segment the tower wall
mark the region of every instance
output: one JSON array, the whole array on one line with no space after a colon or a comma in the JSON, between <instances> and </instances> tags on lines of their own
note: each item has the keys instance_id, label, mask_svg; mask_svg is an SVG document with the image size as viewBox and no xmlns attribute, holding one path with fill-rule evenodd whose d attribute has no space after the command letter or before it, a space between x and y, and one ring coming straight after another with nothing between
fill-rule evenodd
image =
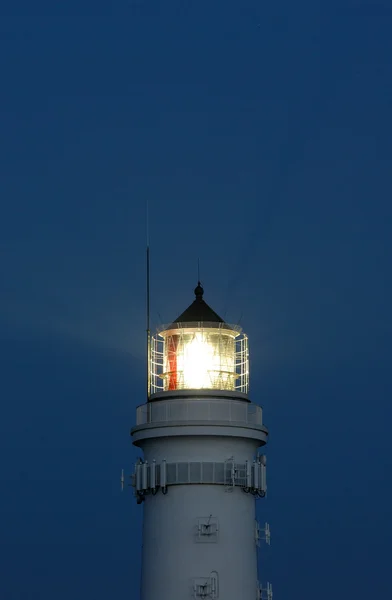
<instances>
[{"instance_id":1,"label":"tower wall","mask_svg":"<svg viewBox=\"0 0 392 600\"><path fill-rule=\"evenodd\" d=\"M227 600L255 600L257 581L257 557L255 539L255 500L253 496L244 494L240 488L228 493L223 486L211 485L181 485L171 487L165 497L161 494L146 497L143 507L143 520L142 585L141 600L182 600L194 598L194 581L205 578L206 582L214 570L218 575L218 597ZM210 515L217 519L219 529L216 542L199 542L198 527L200 518L208 519Z\"/></svg>"},{"instance_id":2,"label":"tower wall","mask_svg":"<svg viewBox=\"0 0 392 600\"><path fill-rule=\"evenodd\" d=\"M257 568L257 551L255 531L255 496L245 492L246 485L236 482L230 485L230 469L239 466L249 469L254 462L258 447L266 443L267 431L261 424L253 425L248 422L235 422L223 419L203 421L190 418L182 421L152 421L135 427L132 431L134 443L143 450L143 459L150 469L152 464L161 465L165 462L165 470L172 473L164 494L159 486L154 492L145 494L143 501L143 538L141 600L185 600L193 598L215 598L225 600L256 600L258 585ZM173 474L179 463L186 469L186 463L215 465L224 472L224 481L217 477L216 483L174 483ZM207 397L215 404L218 399L212 391ZM189 393L188 398L197 402L196 394ZM239 403L234 393L231 401ZM151 486L151 473L146 478ZM197 411L191 411L197 417Z\"/></svg>"}]
</instances>

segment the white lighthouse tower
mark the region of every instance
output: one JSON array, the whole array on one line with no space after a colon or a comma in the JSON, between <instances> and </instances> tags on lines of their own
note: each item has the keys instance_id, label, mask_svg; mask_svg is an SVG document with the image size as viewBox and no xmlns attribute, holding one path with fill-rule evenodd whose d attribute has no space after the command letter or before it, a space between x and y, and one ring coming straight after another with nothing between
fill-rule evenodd
<instances>
[{"instance_id":1,"label":"white lighthouse tower","mask_svg":"<svg viewBox=\"0 0 392 600\"><path fill-rule=\"evenodd\" d=\"M136 462L133 483L137 502L143 506L143 530L141 600L177 600L200 599L241 600L272 599L271 584L261 585L257 568L257 553L261 538L269 541L269 525L261 527L256 521L255 501L266 494L266 458L257 450L267 442L268 431L262 422L262 408L248 399L249 371L248 339L239 327L226 324L203 300L204 291L199 282L195 290L195 300L176 320L151 338L149 364L149 394L147 402L137 408L136 426L131 431L133 443L143 451L143 457Z\"/></svg>"}]
</instances>

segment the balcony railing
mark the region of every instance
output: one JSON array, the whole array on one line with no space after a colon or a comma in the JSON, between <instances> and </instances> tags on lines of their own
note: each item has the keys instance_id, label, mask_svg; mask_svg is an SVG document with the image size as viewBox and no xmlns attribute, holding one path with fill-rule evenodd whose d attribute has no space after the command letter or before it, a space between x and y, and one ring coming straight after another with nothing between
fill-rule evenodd
<instances>
[{"instance_id":1,"label":"balcony railing","mask_svg":"<svg viewBox=\"0 0 392 600\"><path fill-rule=\"evenodd\" d=\"M159 400L142 405L137 408L137 426L153 423L166 423L174 421L218 421L231 423L232 422L262 426L262 408L255 404L247 402L225 399L214 400L206 399L182 399L180 400Z\"/></svg>"}]
</instances>

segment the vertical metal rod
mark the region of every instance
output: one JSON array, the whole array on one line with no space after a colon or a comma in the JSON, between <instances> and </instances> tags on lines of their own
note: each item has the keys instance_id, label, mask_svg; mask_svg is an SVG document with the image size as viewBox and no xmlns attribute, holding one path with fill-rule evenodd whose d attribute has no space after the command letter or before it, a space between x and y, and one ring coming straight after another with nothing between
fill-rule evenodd
<instances>
[{"instance_id":1,"label":"vertical metal rod","mask_svg":"<svg viewBox=\"0 0 392 600\"><path fill-rule=\"evenodd\" d=\"M147 396L147 400L149 399L151 387L151 375L150 371L151 353L150 318L150 253L149 230L149 205L147 200L147 212L146 216L147 224L147 233L146 266L146 317L147 353L147 371L146 376Z\"/></svg>"}]
</instances>

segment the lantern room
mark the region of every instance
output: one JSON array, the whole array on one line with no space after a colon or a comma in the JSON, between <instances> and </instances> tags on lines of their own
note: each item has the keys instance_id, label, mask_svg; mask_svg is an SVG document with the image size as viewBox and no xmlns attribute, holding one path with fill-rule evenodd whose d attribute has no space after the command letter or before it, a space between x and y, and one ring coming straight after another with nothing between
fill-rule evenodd
<instances>
[{"instance_id":1,"label":"lantern room","mask_svg":"<svg viewBox=\"0 0 392 600\"><path fill-rule=\"evenodd\" d=\"M203 298L204 291L199 282L195 290L195 300L173 323L162 328L151 340L150 371L150 394L180 390L215 390L248 393L249 373L248 339L238 326L229 325L210 308Z\"/></svg>"}]
</instances>

